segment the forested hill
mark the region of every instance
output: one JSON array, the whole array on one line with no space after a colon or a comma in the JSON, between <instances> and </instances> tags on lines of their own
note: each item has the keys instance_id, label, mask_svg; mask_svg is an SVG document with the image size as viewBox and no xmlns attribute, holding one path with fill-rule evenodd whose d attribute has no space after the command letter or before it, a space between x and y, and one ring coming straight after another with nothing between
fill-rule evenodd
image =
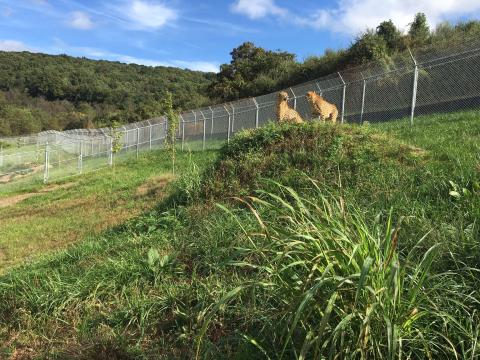
<instances>
[{"instance_id":1,"label":"forested hill","mask_svg":"<svg viewBox=\"0 0 480 360\"><path fill-rule=\"evenodd\" d=\"M36 132L46 129L58 129L99 126L113 121L128 122L138 121L161 114L161 100L167 91L174 93L174 105L178 108L187 109L205 105L211 101L204 96L207 87L212 81L214 74L169 67L152 67L108 61L98 61L62 55L57 56L25 52L0 52L0 136L6 136Z\"/></svg>"}]
</instances>

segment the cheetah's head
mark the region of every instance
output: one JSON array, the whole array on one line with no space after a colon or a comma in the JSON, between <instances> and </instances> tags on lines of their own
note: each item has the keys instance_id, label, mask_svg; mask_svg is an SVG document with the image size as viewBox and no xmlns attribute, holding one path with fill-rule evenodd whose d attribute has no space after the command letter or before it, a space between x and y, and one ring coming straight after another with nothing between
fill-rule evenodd
<instances>
[{"instance_id":1,"label":"cheetah's head","mask_svg":"<svg viewBox=\"0 0 480 360\"><path fill-rule=\"evenodd\" d=\"M278 99L281 101L287 101L289 98L289 96L287 92L283 91L278 93Z\"/></svg>"}]
</instances>

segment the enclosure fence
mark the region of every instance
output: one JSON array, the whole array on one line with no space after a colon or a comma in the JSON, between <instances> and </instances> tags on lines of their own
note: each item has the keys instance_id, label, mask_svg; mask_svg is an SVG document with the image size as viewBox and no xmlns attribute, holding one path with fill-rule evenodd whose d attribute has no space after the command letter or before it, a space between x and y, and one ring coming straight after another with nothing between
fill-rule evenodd
<instances>
[{"instance_id":1,"label":"enclosure fence","mask_svg":"<svg viewBox=\"0 0 480 360\"><path fill-rule=\"evenodd\" d=\"M312 113L305 94L313 90L327 101L336 105L339 111L338 122L362 124L366 122L407 121L414 126L416 116L421 115L480 108L480 40L474 39L457 45L422 49L406 55L399 55L388 61L371 63L285 89L289 96L289 104L305 119L312 119ZM163 147L167 132L168 122L163 116L136 123L128 124L116 129L82 129L63 131L47 131L30 136L0 139L0 185L34 177L48 181L86 172L113 165L114 157L125 158L130 154L138 157L139 152ZM276 119L277 92L184 112L180 116L180 124L177 135L178 145L182 150L202 150L218 146L243 129L258 128ZM115 138L119 138L119 147L114 149L113 143Z\"/></svg>"}]
</instances>

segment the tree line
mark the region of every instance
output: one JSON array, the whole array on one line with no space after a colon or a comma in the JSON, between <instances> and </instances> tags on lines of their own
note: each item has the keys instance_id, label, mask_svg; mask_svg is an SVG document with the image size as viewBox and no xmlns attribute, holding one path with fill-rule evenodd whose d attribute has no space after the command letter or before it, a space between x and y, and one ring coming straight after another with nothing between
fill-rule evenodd
<instances>
[{"instance_id":1,"label":"tree line","mask_svg":"<svg viewBox=\"0 0 480 360\"><path fill-rule=\"evenodd\" d=\"M443 23L432 30L429 26L425 14L417 13L406 33L402 33L391 20L383 21L374 29L367 30L356 38L348 48L337 50L326 50L323 55L310 57L299 62L294 54L284 51L267 50L247 41L231 51L231 63L221 65L219 74L205 73L166 67L152 67L107 61L97 61L63 55L56 56L23 52L0 52L0 136L7 136L32 133L49 129L90 128L138 121L160 115L165 111L162 100L169 91L173 94L173 107L178 110L191 109L222 102L264 94L373 61L388 63L394 56L408 56L408 50L428 46L442 48L449 48L466 39L480 36L480 20L455 24Z\"/></svg>"}]
</instances>

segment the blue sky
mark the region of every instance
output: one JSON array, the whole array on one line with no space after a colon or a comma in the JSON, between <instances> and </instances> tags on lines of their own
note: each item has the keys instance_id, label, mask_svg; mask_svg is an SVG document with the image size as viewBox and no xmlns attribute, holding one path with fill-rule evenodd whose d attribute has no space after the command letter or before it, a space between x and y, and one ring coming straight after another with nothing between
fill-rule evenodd
<instances>
[{"instance_id":1,"label":"blue sky","mask_svg":"<svg viewBox=\"0 0 480 360\"><path fill-rule=\"evenodd\" d=\"M230 61L230 51L245 41L252 41L265 48L285 50L297 54L299 61L310 55L320 55L328 48L336 49L347 46L363 29L375 27L380 21L391 18L401 29L406 29L414 14L419 11L425 12L432 26L446 20L453 21L480 18L480 0L319 0L315 1L299 0L214 0L210 1L164 0L0 0L0 50L13 51L26 50L54 54L65 53L71 55L149 65L166 65L205 71L216 71L219 65Z\"/></svg>"}]
</instances>

